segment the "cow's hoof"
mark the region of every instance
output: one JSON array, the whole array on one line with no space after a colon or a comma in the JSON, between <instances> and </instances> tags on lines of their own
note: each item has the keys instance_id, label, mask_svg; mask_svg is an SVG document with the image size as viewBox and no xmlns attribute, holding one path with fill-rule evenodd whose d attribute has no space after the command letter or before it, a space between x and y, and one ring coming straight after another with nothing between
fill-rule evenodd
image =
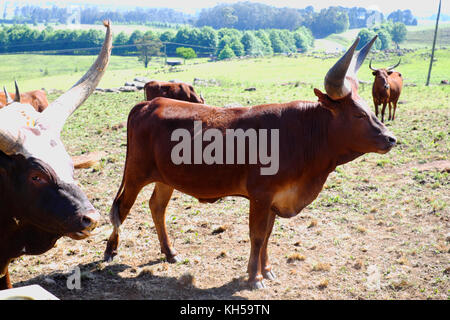
<instances>
[{"instance_id":1,"label":"cow's hoof","mask_svg":"<svg viewBox=\"0 0 450 320\"><path fill-rule=\"evenodd\" d=\"M104 261L110 263L108 262L112 262L115 255L117 255L117 253L113 253L105 252L104 255Z\"/></svg>"},{"instance_id":2,"label":"cow's hoof","mask_svg":"<svg viewBox=\"0 0 450 320\"><path fill-rule=\"evenodd\" d=\"M175 256L166 257L167 261L172 264L182 262L182 258L178 255L175 255Z\"/></svg>"},{"instance_id":3,"label":"cow's hoof","mask_svg":"<svg viewBox=\"0 0 450 320\"><path fill-rule=\"evenodd\" d=\"M250 287L252 290L256 290L263 289L266 287L263 281L261 280L259 281L253 281L249 282Z\"/></svg>"},{"instance_id":4,"label":"cow's hoof","mask_svg":"<svg viewBox=\"0 0 450 320\"><path fill-rule=\"evenodd\" d=\"M275 280L276 278L275 273L274 275L273 271L270 270L265 272L264 271L263 276L264 278L270 280Z\"/></svg>"}]
</instances>

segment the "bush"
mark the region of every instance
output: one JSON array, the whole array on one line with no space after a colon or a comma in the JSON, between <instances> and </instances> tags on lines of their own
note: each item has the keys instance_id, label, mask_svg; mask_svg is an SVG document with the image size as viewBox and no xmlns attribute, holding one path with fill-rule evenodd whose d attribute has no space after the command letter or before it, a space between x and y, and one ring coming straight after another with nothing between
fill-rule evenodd
<instances>
[{"instance_id":1,"label":"bush","mask_svg":"<svg viewBox=\"0 0 450 320\"><path fill-rule=\"evenodd\" d=\"M225 46L220 52L218 56L218 59L221 60L227 59L235 57L235 53L234 52L228 44L225 45Z\"/></svg>"},{"instance_id":2,"label":"bush","mask_svg":"<svg viewBox=\"0 0 450 320\"><path fill-rule=\"evenodd\" d=\"M181 57L185 59L192 59L197 57L197 55L194 49L190 48L182 47L178 47L176 50L176 54Z\"/></svg>"}]
</instances>

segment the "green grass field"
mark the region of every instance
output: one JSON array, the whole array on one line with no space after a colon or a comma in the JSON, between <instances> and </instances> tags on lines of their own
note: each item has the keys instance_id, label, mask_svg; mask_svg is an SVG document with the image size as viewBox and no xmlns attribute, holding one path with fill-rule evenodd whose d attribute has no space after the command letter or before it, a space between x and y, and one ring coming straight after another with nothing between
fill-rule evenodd
<instances>
[{"instance_id":1,"label":"green grass field","mask_svg":"<svg viewBox=\"0 0 450 320\"><path fill-rule=\"evenodd\" d=\"M418 50L402 56L402 64L396 69L404 74L405 82L395 120L386 124L398 139L398 145L386 155L369 154L338 168L331 174L318 198L293 219L277 219L269 243L269 252L278 280L266 282L267 290L249 291L245 281L250 244L248 237L248 200L229 196L213 204L200 204L197 200L175 191L167 210L167 229L184 261L171 266L162 257L148 205L153 186L146 187L139 196L128 218L122 226L119 254L111 265L102 261L106 240L113 229L107 218L111 203L121 181L126 149L126 127L117 126L126 120L130 109L143 98L143 92L113 94L103 93L93 94L68 121L62 133L62 138L70 154L75 155L93 151L104 151L103 159L95 167L76 171L76 177L92 203L101 213L103 220L94 236L85 242L63 238L57 242L57 247L40 256L25 256L11 263L10 272L14 286L39 284L62 299L404 299L449 299L449 267L450 165L448 159L450 152L450 85L439 85L441 79L448 79L450 67L450 50L437 50L431 86L424 87L429 60L429 51ZM323 89L323 79L328 69L337 60L300 54L296 57L277 57L208 63L203 60L195 60L172 71L160 64L153 64L145 70L134 58L113 57L100 87L118 86L138 75L160 80L177 79L191 83L195 78L219 80L220 86L196 87L196 92L202 92L208 104L219 106L236 103L247 106L270 102L284 102L294 100L316 100L312 88ZM14 78L18 78L23 90L42 88L66 89L75 83L93 61L92 57L25 56L4 56L0 70L0 79L12 89ZM82 272L82 289L70 291L66 286L68 272L78 265ZM372 109L370 84L362 84L359 92ZM373 81L366 61L358 75L363 81ZM375 59L374 66L397 63L398 56ZM218 235L212 232L219 227L226 231ZM39 68L47 68L48 76L43 75ZM249 86L257 88L251 92L243 91ZM378 276L373 286L373 269ZM186 274L193 280L186 285Z\"/></svg>"},{"instance_id":2,"label":"green grass field","mask_svg":"<svg viewBox=\"0 0 450 320\"><path fill-rule=\"evenodd\" d=\"M136 57L127 57L113 56L107 71L98 87L119 87L126 81L131 80L137 75L162 80L178 79L187 82L192 82L194 78L214 78L233 88L238 88L256 84L266 86L287 82L300 81L310 85L321 86L323 75L335 61L331 59L321 60L309 55L299 55L295 58L279 57L235 60L223 62L206 63L206 59L197 59L171 70L168 66L164 66L162 59L153 60L146 70ZM65 90L78 80L94 61L95 56L58 56L36 55L2 55L3 63L0 67L0 84L10 86L16 78L22 90L30 90L40 88ZM420 49L401 57L402 63L397 69L404 73L405 83L425 84L429 65L429 50ZM442 80L448 78L448 70L450 70L450 50L438 49L435 54L436 61L433 66L431 83L437 84ZM374 55L374 65L380 67L396 63L400 57L392 56L380 60ZM361 80L371 81L372 77L367 62L362 67L359 76ZM206 88L207 92L214 88ZM273 94L267 96L273 99Z\"/></svg>"}]
</instances>

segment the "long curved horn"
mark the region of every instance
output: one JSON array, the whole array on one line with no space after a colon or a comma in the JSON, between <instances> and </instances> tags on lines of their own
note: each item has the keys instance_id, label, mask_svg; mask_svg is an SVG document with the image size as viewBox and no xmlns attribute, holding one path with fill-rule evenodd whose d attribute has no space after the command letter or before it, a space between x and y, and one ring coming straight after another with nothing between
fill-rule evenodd
<instances>
[{"instance_id":1,"label":"long curved horn","mask_svg":"<svg viewBox=\"0 0 450 320\"><path fill-rule=\"evenodd\" d=\"M354 71L355 76L356 74L360 68L374 43L378 37L378 35L375 35L372 40L367 43L356 55L355 62Z\"/></svg>"},{"instance_id":2,"label":"long curved horn","mask_svg":"<svg viewBox=\"0 0 450 320\"><path fill-rule=\"evenodd\" d=\"M354 52L359 42L360 38L358 37L353 44L341 58L336 62L334 66L330 68L325 77L324 85L326 92L331 99L336 100L344 97L351 92L351 86L345 78L350 65L352 61Z\"/></svg>"},{"instance_id":3,"label":"long curved horn","mask_svg":"<svg viewBox=\"0 0 450 320\"><path fill-rule=\"evenodd\" d=\"M17 82L15 79L14 83L15 81L15 96L14 100L15 102L19 102L20 104L20 94Z\"/></svg>"},{"instance_id":4,"label":"long curved horn","mask_svg":"<svg viewBox=\"0 0 450 320\"><path fill-rule=\"evenodd\" d=\"M377 71L377 69L373 68L371 64L372 63L372 59L371 59L369 64L369 68L374 71Z\"/></svg>"},{"instance_id":5,"label":"long curved horn","mask_svg":"<svg viewBox=\"0 0 450 320\"><path fill-rule=\"evenodd\" d=\"M6 105L7 105L13 102L13 100L7 91L5 85L3 88L5 96L6 101Z\"/></svg>"},{"instance_id":6,"label":"long curved horn","mask_svg":"<svg viewBox=\"0 0 450 320\"><path fill-rule=\"evenodd\" d=\"M391 70L395 68L400 64L401 60L401 59L398 60L400 61L396 64L392 66L386 68L386 70L390 71Z\"/></svg>"},{"instance_id":7,"label":"long curved horn","mask_svg":"<svg viewBox=\"0 0 450 320\"><path fill-rule=\"evenodd\" d=\"M60 132L63 127L66 120L90 95L94 91L101 79L108 65L112 46L111 22L109 20L103 22L103 23L107 29L105 39L101 50L95 62L82 78L70 89L55 100L42 112L42 115L38 122L43 124L48 127Z\"/></svg>"}]
</instances>

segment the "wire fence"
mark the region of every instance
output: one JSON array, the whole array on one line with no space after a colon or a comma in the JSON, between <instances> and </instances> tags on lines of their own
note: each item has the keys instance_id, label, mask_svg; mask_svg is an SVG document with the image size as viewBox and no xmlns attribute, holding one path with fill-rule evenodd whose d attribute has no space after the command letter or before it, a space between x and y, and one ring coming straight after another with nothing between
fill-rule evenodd
<instances>
[{"instance_id":1,"label":"wire fence","mask_svg":"<svg viewBox=\"0 0 450 320\"><path fill-rule=\"evenodd\" d=\"M65 54L73 52L82 52L100 50L102 46L94 46L96 47L75 48L65 49L43 50L32 50L13 52L6 52L0 53L0 55L24 54ZM198 45L173 42L161 41L164 46L170 45L204 49L208 50L212 53L216 52L217 48L215 47L211 47ZM138 44L133 44L113 45L112 47L113 49L124 48L137 48L139 46L151 45L155 43L155 41L148 41L146 42L142 42ZM5 49L15 48L33 45L33 43L22 43L17 45L7 46L0 46L0 50ZM59 42L52 42L48 44L58 44L73 43L69 41ZM44 44L43 42L38 44ZM166 50L164 48L164 53Z\"/></svg>"}]
</instances>

